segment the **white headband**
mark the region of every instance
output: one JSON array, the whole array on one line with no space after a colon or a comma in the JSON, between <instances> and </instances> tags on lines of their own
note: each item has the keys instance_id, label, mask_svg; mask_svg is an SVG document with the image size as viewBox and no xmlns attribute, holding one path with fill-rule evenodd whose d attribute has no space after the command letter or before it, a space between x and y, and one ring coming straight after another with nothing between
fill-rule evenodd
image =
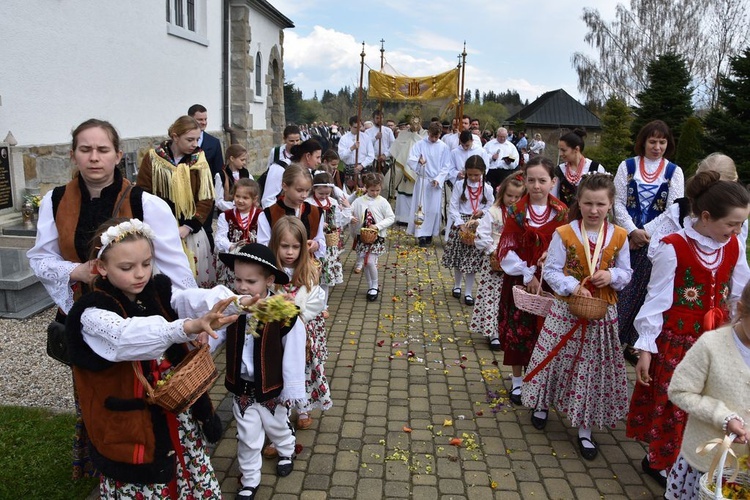
<instances>
[{"instance_id":1,"label":"white headband","mask_svg":"<svg viewBox=\"0 0 750 500\"><path fill-rule=\"evenodd\" d=\"M152 241L156 235L149 225L137 219L131 219L114 226L110 226L100 237L101 247L97 254L97 258L101 258L102 254L108 246L121 240L127 235L137 233L141 234Z\"/></svg>"},{"instance_id":2,"label":"white headband","mask_svg":"<svg viewBox=\"0 0 750 500\"><path fill-rule=\"evenodd\" d=\"M327 187L334 188L335 186L334 184L330 183L317 183L312 185L313 188L320 187Z\"/></svg>"}]
</instances>

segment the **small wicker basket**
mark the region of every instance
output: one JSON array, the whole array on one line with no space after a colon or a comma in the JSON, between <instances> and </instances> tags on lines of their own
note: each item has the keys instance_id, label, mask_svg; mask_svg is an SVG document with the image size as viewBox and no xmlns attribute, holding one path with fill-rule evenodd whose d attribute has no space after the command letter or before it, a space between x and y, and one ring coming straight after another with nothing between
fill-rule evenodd
<instances>
[{"instance_id":1,"label":"small wicker basket","mask_svg":"<svg viewBox=\"0 0 750 500\"><path fill-rule=\"evenodd\" d=\"M502 272L501 263L500 265L500 260L497 255L497 252L492 252L490 255L489 259L490 263L490 268L493 272L500 273Z\"/></svg>"},{"instance_id":2,"label":"small wicker basket","mask_svg":"<svg viewBox=\"0 0 750 500\"><path fill-rule=\"evenodd\" d=\"M725 437L725 442L721 449L722 453L720 457L715 471L710 471L702 474L699 480L699 494L698 498L701 500L718 500L728 498L748 498L746 493L735 496L725 497L722 491L722 483L732 482L740 487L745 491L750 490L750 472L743 470L725 469L725 465L732 441L736 438L736 434L730 434Z\"/></svg>"},{"instance_id":3,"label":"small wicker basket","mask_svg":"<svg viewBox=\"0 0 750 500\"><path fill-rule=\"evenodd\" d=\"M539 287L536 294L528 293L523 285L515 285L512 290L514 302L517 308L523 311L542 317L546 317L554 302L554 295L548 292L542 290L542 284L543 280L540 278L539 283Z\"/></svg>"},{"instance_id":4,"label":"small wicker basket","mask_svg":"<svg viewBox=\"0 0 750 500\"><path fill-rule=\"evenodd\" d=\"M464 244L468 246L474 246L476 235L477 223L477 219L475 215L472 215L461 227L458 234L460 241Z\"/></svg>"},{"instance_id":5,"label":"small wicker basket","mask_svg":"<svg viewBox=\"0 0 750 500\"><path fill-rule=\"evenodd\" d=\"M335 232L327 233L325 235L325 239L327 248L328 247L337 247L339 243L339 235L338 231L333 231Z\"/></svg>"},{"instance_id":6,"label":"small wicker basket","mask_svg":"<svg viewBox=\"0 0 750 500\"><path fill-rule=\"evenodd\" d=\"M598 320L604 318L607 312L608 302L602 299L594 297L588 297L577 294L573 294L567 300L571 313L581 319L594 320ZM582 287L588 279L587 277L581 283Z\"/></svg>"},{"instance_id":7,"label":"small wicker basket","mask_svg":"<svg viewBox=\"0 0 750 500\"><path fill-rule=\"evenodd\" d=\"M375 242L378 237L378 230L374 228L362 227L360 230L360 241L364 244L371 244Z\"/></svg>"},{"instance_id":8,"label":"small wicker basket","mask_svg":"<svg viewBox=\"0 0 750 500\"><path fill-rule=\"evenodd\" d=\"M146 401L151 404L155 404L173 413L181 413L194 403L200 396L208 390L218 377L218 373L214 363L208 344L204 344L189 352L183 360L175 368L171 376L163 385L159 385L154 389L143 375L140 362L133 362L134 373L146 390Z\"/></svg>"}]
</instances>

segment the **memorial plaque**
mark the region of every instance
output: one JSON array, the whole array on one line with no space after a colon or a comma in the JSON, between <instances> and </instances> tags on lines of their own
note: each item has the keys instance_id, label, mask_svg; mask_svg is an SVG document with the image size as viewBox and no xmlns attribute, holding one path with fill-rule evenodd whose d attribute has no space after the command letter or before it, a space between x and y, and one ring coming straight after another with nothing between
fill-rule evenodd
<instances>
[{"instance_id":1,"label":"memorial plaque","mask_svg":"<svg viewBox=\"0 0 750 500\"><path fill-rule=\"evenodd\" d=\"M10 162L10 152L8 147L4 146L0 146L0 209L13 208L13 201L11 181Z\"/></svg>"}]
</instances>

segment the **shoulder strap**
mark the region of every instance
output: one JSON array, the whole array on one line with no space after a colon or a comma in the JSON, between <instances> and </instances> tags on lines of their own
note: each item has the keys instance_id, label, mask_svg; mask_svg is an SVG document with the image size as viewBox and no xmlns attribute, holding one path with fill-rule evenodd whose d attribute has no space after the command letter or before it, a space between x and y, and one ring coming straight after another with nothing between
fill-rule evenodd
<instances>
[{"instance_id":1,"label":"shoulder strap","mask_svg":"<svg viewBox=\"0 0 750 500\"><path fill-rule=\"evenodd\" d=\"M626 163L627 172L630 176L634 175L636 166L635 160L634 156L630 158L626 159L625 163Z\"/></svg>"},{"instance_id":2,"label":"shoulder strap","mask_svg":"<svg viewBox=\"0 0 750 500\"><path fill-rule=\"evenodd\" d=\"M598 167L601 165L599 163L593 160L592 160L590 165L589 168L589 172L591 173L595 173L598 171Z\"/></svg>"},{"instance_id":3,"label":"shoulder strap","mask_svg":"<svg viewBox=\"0 0 750 500\"><path fill-rule=\"evenodd\" d=\"M274 148L274 152L273 163L279 164L280 159L281 147L284 147L282 146L278 146Z\"/></svg>"},{"instance_id":4,"label":"shoulder strap","mask_svg":"<svg viewBox=\"0 0 750 500\"><path fill-rule=\"evenodd\" d=\"M677 165L671 162L668 162L668 163L665 174L665 178L668 183L671 179L677 167Z\"/></svg>"}]
</instances>

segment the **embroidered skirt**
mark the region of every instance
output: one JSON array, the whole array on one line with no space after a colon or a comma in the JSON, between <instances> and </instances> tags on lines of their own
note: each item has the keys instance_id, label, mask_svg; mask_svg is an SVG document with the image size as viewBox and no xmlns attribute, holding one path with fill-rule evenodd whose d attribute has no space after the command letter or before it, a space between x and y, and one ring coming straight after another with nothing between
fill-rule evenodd
<instances>
[{"instance_id":1,"label":"embroidered skirt","mask_svg":"<svg viewBox=\"0 0 750 500\"><path fill-rule=\"evenodd\" d=\"M343 271L342 264L340 260L340 255L341 251L339 247L341 243L341 236L340 234L339 244L333 247L329 246L326 249L326 254L325 258L322 262L320 284L332 286L338 284L343 283Z\"/></svg>"},{"instance_id":2,"label":"embroidered skirt","mask_svg":"<svg viewBox=\"0 0 750 500\"><path fill-rule=\"evenodd\" d=\"M668 474L666 491L664 497L670 500L691 500L700 498L700 479L704 473L693 468L684 458L681 453Z\"/></svg>"},{"instance_id":3,"label":"embroidered skirt","mask_svg":"<svg viewBox=\"0 0 750 500\"><path fill-rule=\"evenodd\" d=\"M567 414L573 426L583 425L590 428L594 425L613 428L627 413L628 407L627 373L619 341L616 306L610 305L603 320L591 320L584 332L580 326L557 354L529 381L524 383L522 390L522 400L524 405L530 408L547 408L551 406ZM528 366L529 373L539 365L580 319L571 314L568 305L564 301L556 300L544 322Z\"/></svg>"},{"instance_id":4,"label":"embroidered skirt","mask_svg":"<svg viewBox=\"0 0 750 500\"><path fill-rule=\"evenodd\" d=\"M443 266L452 269L456 269L463 273L475 273L481 270L483 261L488 259L483 252L479 250L474 246L467 245L462 242L459 236L459 228L455 225L451 228L442 259ZM461 214L462 220L466 223L471 217L471 215Z\"/></svg>"},{"instance_id":5,"label":"embroidered skirt","mask_svg":"<svg viewBox=\"0 0 750 500\"><path fill-rule=\"evenodd\" d=\"M210 245L205 231L202 229L196 233L190 233L184 240L184 246L189 260L192 259L191 263L191 267L194 271L197 283L200 288L211 288L216 285L217 278L216 271L216 257L211 251Z\"/></svg>"},{"instance_id":6,"label":"embroidered skirt","mask_svg":"<svg viewBox=\"0 0 750 500\"><path fill-rule=\"evenodd\" d=\"M354 251L359 255L369 254L372 255L381 255L387 251L384 238L379 236L374 243L370 244L365 244L361 242L359 236L356 236L354 246Z\"/></svg>"},{"instance_id":7,"label":"embroidered skirt","mask_svg":"<svg viewBox=\"0 0 750 500\"><path fill-rule=\"evenodd\" d=\"M681 335L665 330L656 338L657 354L652 355L649 372L652 380L648 387L636 383L630 404L626 427L626 436L649 443L648 455L651 466L659 470L669 469L675 461L680 450L684 430L687 420L687 413L680 409L669 400L667 390L676 367L699 337L690 335Z\"/></svg>"},{"instance_id":8,"label":"embroidered skirt","mask_svg":"<svg viewBox=\"0 0 750 500\"><path fill-rule=\"evenodd\" d=\"M325 323L324 317L320 314L307 323L306 327L308 351L305 369L307 398L307 405L297 405L298 412L308 413L314 409L329 410L332 405L330 390L325 373L325 362L328 356Z\"/></svg>"},{"instance_id":9,"label":"embroidered skirt","mask_svg":"<svg viewBox=\"0 0 750 500\"><path fill-rule=\"evenodd\" d=\"M217 283L225 286L231 289L234 289L234 273L222 262L217 258L215 258L216 271L217 277ZM256 242L256 232L251 230L249 241L241 242L243 245ZM229 252L234 251L239 242L231 242Z\"/></svg>"},{"instance_id":10,"label":"embroidered skirt","mask_svg":"<svg viewBox=\"0 0 750 500\"><path fill-rule=\"evenodd\" d=\"M183 448L183 456L189 479L184 478L183 468L180 461L176 460L177 499L184 500L201 498L222 498L219 484L204 446L204 437L190 410L177 415L179 435ZM150 484L123 483L110 478L102 476L100 483L100 498L105 499L170 499L169 483Z\"/></svg>"},{"instance_id":11,"label":"embroidered skirt","mask_svg":"<svg viewBox=\"0 0 750 500\"><path fill-rule=\"evenodd\" d=\"M523 285L523 276L512 276L505 274L500 288L502 289L499 307L498 326L500 344L504 352L503 365L508 366L524 366L528 365L534 347L543 322L541 318L516 308L512 293L513 285Z\"/></svg>"},{"instance_id":12,"label":"embroidered skirt","mask_svg":"<svg viewBox=\"0 0 750 500\"><path fill-rule=\"evenodd\" d=\"M503 274L492 271L489 262L489 257L485 256L482 262L482 266L479 274L476 298L469 329L473 333L480 333L485 336L493 338L498 338L498 329L500 309L500 302L503 278Z\"/></svg>"},{"instance_id":13,"label":"embroidered skirt","mask_svg":"<svg viewBox=\"0 0 750 500\"><path fill-rule=\"evenodd\" d=\"M634 345L638 337L638 334L633 325L636 316L643 304L647 294L647 289L650 278L652 266L651 262L647 256L648 247L647 245L639 249L630 251L631 267L633 271L631 282L618 294L618 305L619 337L622 344Z\"/></svg>"}]
</instances>

